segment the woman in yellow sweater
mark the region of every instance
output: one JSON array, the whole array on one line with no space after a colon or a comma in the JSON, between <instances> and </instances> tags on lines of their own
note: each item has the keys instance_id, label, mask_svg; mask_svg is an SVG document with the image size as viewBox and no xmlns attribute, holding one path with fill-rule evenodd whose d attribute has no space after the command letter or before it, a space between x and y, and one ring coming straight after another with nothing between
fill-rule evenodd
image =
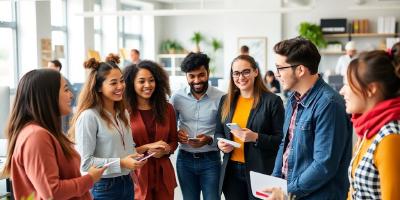
<instances>
[{"instance_id":1,"label":"woman in yellow sweater","mask_svg":"<svg viewBox=\"0 0 400 200\"><path fill-rule=\"evenodd\" d=\"M352 120L358 137L358 141L355 147L355 152L349 168L350 189L348 199L400 199L400 192L399 188L400 182L400 103L400 71L398 67L400 63L396 62L392 54L381 51L372 51L361 54L359 58L352 61L349 66L347 74L348 82L339 92L344 96L346 103L346 112L353 114Z\"/></svg>"},{"instance_id":2,"label":"woman in yellow sweater","mask_svg":"<svg viewBox=\"0 0 400 200\"><path fill-rule=\"evenodd\" d=\"M241 55L234 59L231 66L231 76L228 94L222 97L218 110L216 127L215 138L225 138L240 143L240 147L236 148L220 140L218 143L219 148L224 154L220 177L219 192L223 191L226 199L229 200L255 199L251 192L249 175L249 171L254 171L266 174L271 174L274 166L276 156L282 137L282 131L284 110L282 100L266 88L262 80L258 65L252 57L247 55ZM236 123L240 126L239 130L231 130L225 125L232 122Z\"/></svg>"}]
</instances>

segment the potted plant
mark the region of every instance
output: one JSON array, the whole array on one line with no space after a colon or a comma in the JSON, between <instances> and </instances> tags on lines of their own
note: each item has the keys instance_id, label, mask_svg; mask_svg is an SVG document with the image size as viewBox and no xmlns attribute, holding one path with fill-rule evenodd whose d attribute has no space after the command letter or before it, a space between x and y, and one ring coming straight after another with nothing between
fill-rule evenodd
<instances>
[{"instance_id":1,"label":"potted plant","mask_svg":"<svg viewBox=\"0 0 400 200\"><path fill-rule=\"evenodd\" d=\"M211 75L215 74L217 66L216 65L216 57L217 57L216 55L218 50L221 49L222 49L222 42L219 40L215 38L213 38L212 37L211 44L213 50L213 54L211 54L210 69L210 71Z\"/></svg>"},{"instance_id":2,"label":"potted plant","mask_svg":"<svg viewBox=\"0 0 400 200\"><path fill-rule=\"evenodd\" d=\"M213 48L213 51L216 52L217 50L222 48L222 42L215 38L214 37L211 41L211 44Z\"/></svg>"},{"instance_id":3,"label":"potted plant","mask_svg":"<svg viewBox=\"0 0 400 200\"><path fill-rule=\"evenodd\" d=\"M179 53L183 51L183 49L182 45L178 42L174 40L166 40L161 43L161 52L171 54Z\"/></svg>"},{"instance_id":4,"label":"potted plant","mask_svg":"<svg viewBox=\"0 0 400 200\"><path fill-rule=\"evenodd\" d=\"M191 39L191 41L195 43L196 47L195 52L200 52L200 45L199 47L200 42L204 40L204 36L199 32L194 32L194 34Z\"/></svg>"},{"instance_id":5,"label":"potted plant","mask_svg":"<svg viewBox=\"0 0 400 200\"><path fill-rule=\"evenodd\" d=\"M327 43L323 36L323 34L320 26L318 25L306 22L302 22L299 27L299 35L309 40L313 43L318 47L321 48L325 48L327 45Z\"/></svg>"}]
</instances>

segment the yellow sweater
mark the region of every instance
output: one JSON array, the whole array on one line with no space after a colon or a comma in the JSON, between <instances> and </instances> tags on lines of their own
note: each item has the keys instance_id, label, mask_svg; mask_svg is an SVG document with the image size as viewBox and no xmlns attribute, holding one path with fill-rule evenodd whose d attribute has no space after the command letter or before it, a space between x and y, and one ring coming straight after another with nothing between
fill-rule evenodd
<instances>
[{"instance_id":1,"label":"yellow sweater","mask_svg":"<svg viewBox=\"0 0 400 200\"><path fill-rule=\"evenodd\" d=\"M253 107L254 98L244 98L240 96L239 96L232 120L233 123L237 123L241 128L246 128L248 119L251 111L252 105ZM241 148L236 148L232 151L231 160L243 163L245 162L244 151L244 142L242 141L238 138L234 136L233 135L233 140L241 144Z\"/></svg>"},{"instance_id":2,"label":"yellow sweater","mask_svg":"<svg viewBox=\"0 0 400 200\"><path fill-rule=\"evenodd\" d=\"M379 172L381 193L382 200L389 200L400 199L400 139L400 135L396 134L392 134L383 138L380 142L376 149L374 153L374 163L377 168ZM376 134L373 138L367 139L362 145L358 154L354 157L351 174L354 178L356 168L357 168L361 160L374 140ZM348 200L351 200L351 193L353 188L350 188Z\"/></svg>"}]
</instances>

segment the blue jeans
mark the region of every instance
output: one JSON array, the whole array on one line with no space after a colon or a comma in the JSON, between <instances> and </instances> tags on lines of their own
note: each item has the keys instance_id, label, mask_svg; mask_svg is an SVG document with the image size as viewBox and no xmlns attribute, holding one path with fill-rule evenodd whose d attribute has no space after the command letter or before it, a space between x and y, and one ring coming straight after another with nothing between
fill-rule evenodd
<instances>
[{"instance_id":1,"label":"blue jeans","mask_svg":"<svg viewBox=\"0 0 400 200\"><path fill-rule=\"evenodd\" d=\"M94 198L94 200L133 200L134 198L134 191L133 182L131 176L128 174L129 175L125 175L112 178L103 178L99 181L95 183L93 188L91 191Z\"/></svg>"},{"instance_id":2,"label":"blue jeans","mask_svg":"<svg viewBox=\"0 0 400 200\"><path fill-rule=\"evenodd\" d=\"M220 174L221 162L220 155L219 151L214 151L210 152L193 154L182 150L180 150L178 154L176 165L178 178L184 200L200 200L200 192L202 192L203 198L205 200L219 200L220 196L218 193L219 180Z\"/></svg>"}]
</instances>

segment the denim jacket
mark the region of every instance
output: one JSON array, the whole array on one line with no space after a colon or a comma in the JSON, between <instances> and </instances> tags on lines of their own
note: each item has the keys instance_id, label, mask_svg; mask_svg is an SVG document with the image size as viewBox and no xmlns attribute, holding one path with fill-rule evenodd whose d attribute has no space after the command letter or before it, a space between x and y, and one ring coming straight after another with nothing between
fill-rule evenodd
<instances>
[{"instance_id":1,"label":"denim jacket","mask_svg":"<svg viewBox=\"0 0 400 200\"><path fill-rule=\"evenodd\" d=\"M345 111L344 99L325 82L320 77L306 96L299 103L295 123L293 140L288 159L288 173L287 177L288 185L288 192L296 196L296 199L346 199L349 186L349 182L347 178L347 169L351 160L352 142L352 127L348 116ZM283 131L285 135L280 145L272 175L278 177L282 177L282 168L283 154L288 143L287 135L294 106L297 103L293 93L287 103Z\"/></svg>"}]
</instances>

